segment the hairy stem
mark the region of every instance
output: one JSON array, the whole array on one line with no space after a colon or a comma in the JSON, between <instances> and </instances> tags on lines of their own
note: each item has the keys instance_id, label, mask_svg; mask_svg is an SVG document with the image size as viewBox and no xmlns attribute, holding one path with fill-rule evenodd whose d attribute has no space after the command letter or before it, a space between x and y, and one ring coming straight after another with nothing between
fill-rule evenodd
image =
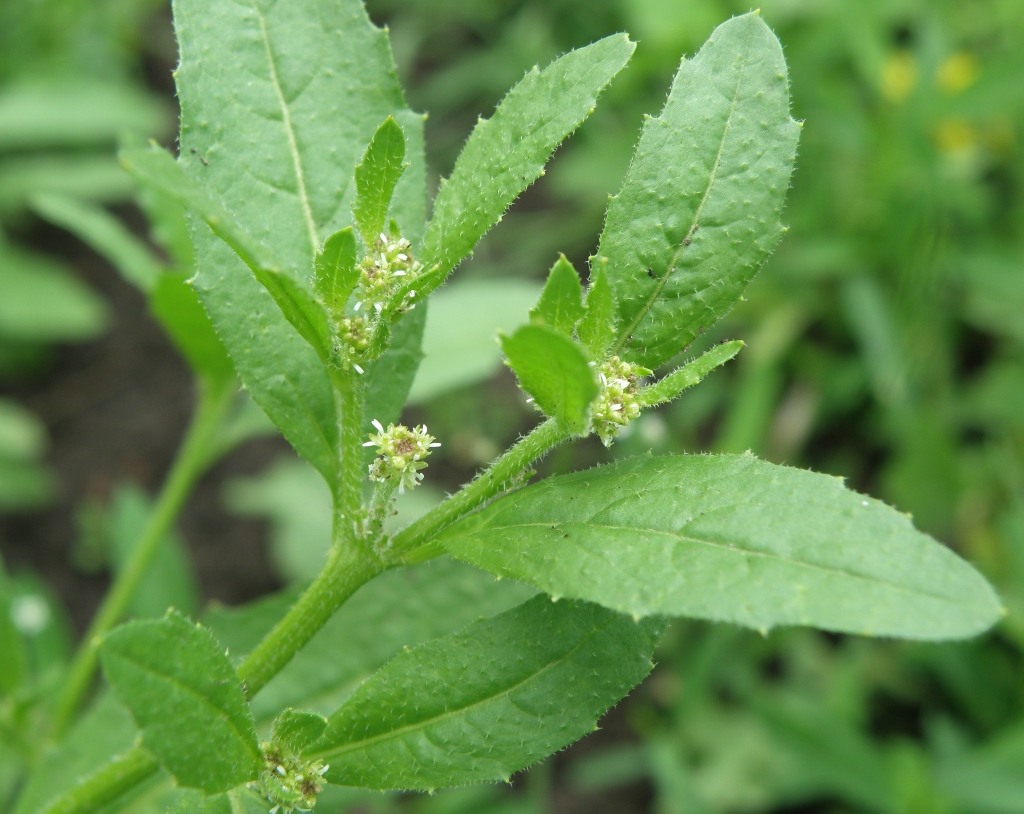
<instances>
[{"instance_id":1,"label":"hairy stem","mask_svg":"<svg viewBox=\"0 0 1024 814\"><path fill-rule=\"evenodd\" d=\"M444 550L433 542L433 537L446 527L518 482L534 462L571 437L554 419L549 419L536 427L499 457L483 472L472 481L431 511L398 533L392 541L390 553L398 564L411 564L429 559L440 554Z\"/></svg>"},{"instance_id":2,"label":"hairy stem","mask_svg":"<svg viewBox=\"0 0 1024 814\"><path fill-rule=\"evenodd\" d=\"M209 453L233 394L234 380L224 382L204 383L192 421L145 526L124 565L120 570L91 623L69 669L54 708L51 726L52 736L59 737L71 722L90 686L97 665L98 647L101 637L121 620L141 581L199 477L212 461Z\"/></svg>"},{"instance_id":3,"label":"hairy stem","mask_svg":"<svg viewBox=\"0 0 1024 814\"><path fill-rule=\"evenodd\" d=\"M48 804L40 814L91 814L156 773L160 767L155 758L142 747L136 747L128 752L114 759L86 778L73 789Z\"/></svg>"}]
</instances>

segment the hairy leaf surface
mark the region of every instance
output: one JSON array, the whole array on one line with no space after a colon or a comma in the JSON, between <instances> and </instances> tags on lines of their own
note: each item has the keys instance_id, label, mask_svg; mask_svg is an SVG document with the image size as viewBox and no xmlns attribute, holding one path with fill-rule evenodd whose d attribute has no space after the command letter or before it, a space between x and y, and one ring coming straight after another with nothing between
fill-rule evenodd
<instances>
[{"instance_id":1,"label":"hairy leaf surface","mask_svg":"<svg viewBox=\"0 0 1024 814\"><path fill-rule=\"evenodd\" d=\"M580 279L572 263L562 254L552 267L541 295L535 307L530 310L530 318L534 323L549 326L571 337L576 324L583 315L584 309Z\"/></svg>"},{"instance_id":2,"label":"hairy leaf surface","mask_svg":"<svg viewBox=\"0 0 1024 814\"><path fill-rule=\"evenodd\" d=\"M222 792L253 779L261 765L253 721L238 678L224 649L208 630L192 623L173 611L162 619L131 622L116 629L104 638L100 653L105 675L119 697L128 706L143 732L143 742L181 786L200 789L208 793Z\"/></svg>"},{"instance_id":3,"label":"hairy leaf surface","mask_svg":"<svg viewBox=\"0 0 1024 814\"><path fill-rule=\"evenodd\" d=\"M778 625L811 625L834 631L924 639L964 638L986 629L1000 617L999 601L982 576L948 549L915 529L908 518L884 504L846 489L838 478L766 463L749 455L642 457L547 480L504 497L446 530L439 540L454 556L498 575L527 581L556 596L582 598L635 615L666 614L700 617L765 629Z\"/></svg>"},{"instance_id":4,"label":"hairy leaf surface","mask_svg":"<svg viewBox=\"0 0 1024 814\"><path fill-rule=\"evenodd\" d=\"M181 110L181 161L188 171L259 244L266 247L280 263L281 272L304 284L313 272L314 256L325 238L350 223L354 192L353 169L381 122L391 114L402 127L407 141L406 159L411 165L398 184L391 212L415 247L422 231L424 199L421 118L406 111L385 33L372 26L359 0L297 0L285 4L259 0L211 4L197 0L175 0L174 11L181 56L176 78ZM329 379L315 352L296 335L276 306L227 247L202 227L193 229L198 269L195 285L248 390L298 450L330 480L334 464L337 423Z\"/></svg>"},{"instance_id":5,"label":"hairy leaf surface","mask_svg":"<svg viewBox=\"0 0 1024 814\"><path fill-rule=\"evenodd\" d=\"M627 62L636 46L625 35L617 34L565 55L542 70L532 69L507 95L497 107L492 118L479 120L456 162L453 172L438 192L424 242L423 262L431 269L430 287L436 287L472 250L478 241L499 219L516 197L543 173L543 168L557 146L590 115L601 91Z\"/></svg>"},{"instance_id":6,"label":"hairy leaf surface","mask_svg":"<svg viewBox=\"0 0 1024 814\"><path fill-rule=\"evenodd\" d=\"M756 13L737 17L719 26L696 56L682 62L661 115L647 120L621 191L610 201L604 230L592 267L605 270L615 293L621 330L614 353L652 368L668 360L731 308L778 241L783 231L779 218L793 163L800 126L790 117L787 71L780 43Z\"/></svg>"},{"instance_id":7,"label":"hairy leaf surface","mask_svg":"<svg viewBox=\"0 0 1024 814\"><path fill-rule=\"evenodd\" d=\"M309 754L331 765L325 777L332 783L382 789L428 789L501 780L593 730L597 718L635 686L652 669L651 655L662 626L656 619L637 623L629 618L588 603L570 602L553 603L541 595L502 615L477 622L464 631L403 652L364 683L330 719L322 739Z\"/></svg>"},{"instance_id":8,"label":"hairy leaf surface","mask_svg":"<svg viewBox=\"0 0 1024 814\"><path fill-rule=\"evenodd\" d=\"M597 378L586 354L576 342L557 330L543 325L524 325L510 336L502 337L502 348L523 389L530 395L545 414L559 421L566 429L575 434L584 434L589 424L590 405L598 393Z\"/></svg>"}]
</instances>

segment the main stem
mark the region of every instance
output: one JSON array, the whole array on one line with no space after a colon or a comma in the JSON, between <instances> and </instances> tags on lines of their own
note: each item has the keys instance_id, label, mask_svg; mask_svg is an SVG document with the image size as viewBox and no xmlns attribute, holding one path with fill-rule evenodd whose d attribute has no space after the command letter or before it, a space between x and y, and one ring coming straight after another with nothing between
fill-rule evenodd
<instances>
[{"instance_id":1,"label":"main stem","mask_svg":"<svg viewBox=\"0 0 1024 814\"><path fill-rule=\"evenodd\" d=\"M91 683L97 665L98 647L101 637L121 620L140 583L198 478L211 462L209 451L231 399L234 382L202 382L197 409L143 531L130 553L128 560L120 570L91 623L71 665L55 705L51 726L52 737L58 738L71 722Z\"/></svg>"},{"instance_id":2,"label":"main stem","mask_svg":"<svg viewBox=\"0 0 1024 814\"><path fill-rule=\"evenodd\" d=\"M362 443L364 439L364 381L355 374L333 370L332 375L338 424L338 461L335 487L332 544L324 567L285 616L277 623L238 668L247 696L252 697L290 661L354 592L386 567L364 538L361 527L363 519L362 496L366 473L362 463Z\"/></svg>"}]
</instances>

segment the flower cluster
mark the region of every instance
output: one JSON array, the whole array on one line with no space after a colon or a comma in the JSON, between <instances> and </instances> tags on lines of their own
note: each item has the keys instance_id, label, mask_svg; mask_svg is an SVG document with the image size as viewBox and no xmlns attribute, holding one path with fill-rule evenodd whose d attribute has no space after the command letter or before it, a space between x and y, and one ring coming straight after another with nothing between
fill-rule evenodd
<instances>
[{"instance_id":1,"label":"flower cluster","mask_svg":"<svg viewBox=\"0 0 1024 814\"><path fill-rule=\"evenodd\" d=\"M372 481L397 485L399 493L415 487L423 478L421 471L427 466L425 459L429 456L431 449L440 446L428 432L424 424L411 429L403 425L389 424L386 430L377 419L372 422L377 431L363 447L378 447L377 455L369 467L369 476Z\"/></svg>"},{"instance_id":2,"label":"flower cluster","mask_svg":"<svg viewBox=\"0 0 1024 814\"><path fill-rule=\"evenodd\" d=\"M639 380L651 373L649 369L620 360L618 356L614 356L598 366L600 390L592 409L592 427L606 447L610 445L617 432L640 414L640 406L636 396Z\"/></svg>"},{"instance_id":3,"label":"flower cluster","mask_svg":"<svg viewBox=\"0 0 1024 814\"><path fill-rule=\"evenodd\" d=\"M409 255L410 243L403 238L391 238L381 233L369 252L359 264L360 272L358 293L359 299L355 305L356 312L365 307L380 314L386 303L397 287L409 278L416 278L422 269L422 265ZM409 298L415 297L415 291L410 291Z\"/></svg>"},{"instance_id":4,"label":"flower cluster","mask_svg":"<svg viewBox=\"0 0 1024 814\"><path fill-rule=\"evenodd\" d=\"M329 767L318 761L306 761L294 755L285 754L281 749L269 743L261 744L264 760L264 767L256 783L261 794L274 805L269 814L290 814L294 811L312 811L323 786L323 776Z\"/></svg>"}]
</instances>

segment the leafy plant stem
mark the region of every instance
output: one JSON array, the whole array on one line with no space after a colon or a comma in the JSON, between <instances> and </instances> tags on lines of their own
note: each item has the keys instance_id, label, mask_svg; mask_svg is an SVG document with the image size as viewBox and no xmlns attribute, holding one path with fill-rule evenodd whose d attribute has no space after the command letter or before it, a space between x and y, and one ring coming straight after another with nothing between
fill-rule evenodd
<instances>
[{"instance_id":1,"label":"leafy plant stem","mask_svg":"<svg viewBox=\"0 0 1024 814\"><path fill-rule=\"evenodd\" d=\"M338 474L334 497L335 522L334 545L339 546L346 540L353 540L357 533L357 527L362 511L362 496L367 473L363 464L362 445L366 438L364 431L364 400L365 388L362 377L353 372L330 369L338 421Z\"/></svg>"},{"instance_id":2,"label":"leafy plant stem","mask_svg":"<svg viewBox=\"0 0 1024 814\"><path fill-rule=\"evenodd\" d=\"M42 810L41 814L90 814L116 799L125 792L136 786L155 773L159 768L158 761L146 750L139 746L116 758L72 789L59 797Z\"/></svg>"},{"instance_id":3,"label":"leafy plant stem","mask_svg":"<svg viewBox=\"0 0 1024 814\"><path fill-rule=\"evenodd\" d=\"M407 565L425 561L443 553L443 549L432 542L432 537L444 528L521 481L523 475L534 462L573 436L554 419L549 419L536 427L499 457L483 472L468 484L434 509L398 533L392 541L390 554L401 564Z\"/></svg>"},{"instance_id":4,"label":"leafy plant stem","mask_svg":"<svg viewBox=\"0 0 1024 814\"><path fill-rule=\"evenodd\" d=\"M368 551L354 546L335 544L330 550L325 566L284 617L271 630L239 666L238 671L247 695L250 699L273 678L316 633L357 589L385 569L384 565Z\"/></svg>"},{"instance_id":5,"label":"leafy plant stem","mask_svg":"<svg viewBox=\"0 0 1024 814\"><path fill-rule=\"evenodd\" d=\"M120 620L136 592L140 582L199 477L214 460L210 452L232 400L235 384L234 379L208 380L201 385L198 403L192 421L143 531L93 619L72 662L55 705L51 725L51 735L58 738L71 722L89 687L97 665L97 650L101 637Z\"/></svg>"}]
</instances>

